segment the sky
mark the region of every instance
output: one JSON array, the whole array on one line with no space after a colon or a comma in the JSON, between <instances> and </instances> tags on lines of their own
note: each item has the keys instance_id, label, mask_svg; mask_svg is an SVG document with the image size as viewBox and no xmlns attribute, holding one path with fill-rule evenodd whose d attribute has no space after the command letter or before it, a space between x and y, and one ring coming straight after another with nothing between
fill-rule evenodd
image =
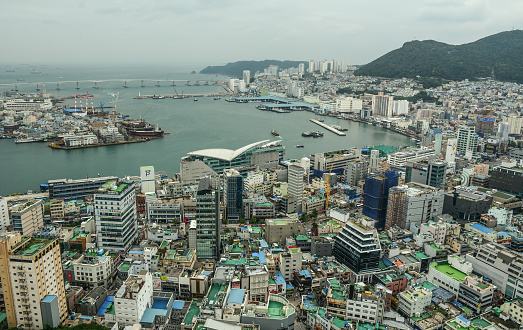
<instances>
[{"instance_id":1,"label":"sky","mask_svg":"<svg viewBox=\"0 0 523 330\"><path fill-rule=\"evenodd\" d=\"M431 39L451 44L464 44L503 31L522 28L523 1L517 0L335 0L331 1L287 0L191 0L187 1L151 0L144 1L100 0L79 1L49 0L5 0L0 9L0 63L66 63L123 64L146 63L157 64L173 62L200 65L220 65L240 60L313 60L333 59L352 64L365 64L392 50L399 48L407 41Z\"/></svg>"}]
</instances>

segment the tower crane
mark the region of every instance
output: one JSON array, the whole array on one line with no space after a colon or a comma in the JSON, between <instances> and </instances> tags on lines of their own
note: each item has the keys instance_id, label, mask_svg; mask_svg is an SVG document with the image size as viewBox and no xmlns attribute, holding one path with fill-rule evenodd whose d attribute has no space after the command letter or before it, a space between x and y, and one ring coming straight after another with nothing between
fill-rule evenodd
<instances>
[{"instance_id":1,"label":"tower crane","mask_svg":"<svg viewBox=\"0 0 523 330\"><path fill-rule=\"evenodd\" d=\"M102 114L104 111L104 107L109 97L109 96L102 102L102 101L99 102L99 106L101 109Z\"/></svg>"},{"instance_id":2,"label":"tower crane","mask_svg":"<svg viewBox=\"0 0 523 330\"><path fill-rule=\"evenodd\" d=\"M327 186L326 203L326 207L325 209L327 210L329 205L330 187L330 178L332 170L334 164L331 164L331 165L327 182Z\"/></svg>"},{"instance_id":3,"label":"tower crane","mask_svg":"<svg viewBox=\"0 0 523 330\"><path fill-rule=\"evenodd\" d=\"M114 119L112 120L116 121L116 108L118 100L119 94L119 89L116 95L115 105L114 105L113 109L113 113Z\"/></svg>"}]
</instances>

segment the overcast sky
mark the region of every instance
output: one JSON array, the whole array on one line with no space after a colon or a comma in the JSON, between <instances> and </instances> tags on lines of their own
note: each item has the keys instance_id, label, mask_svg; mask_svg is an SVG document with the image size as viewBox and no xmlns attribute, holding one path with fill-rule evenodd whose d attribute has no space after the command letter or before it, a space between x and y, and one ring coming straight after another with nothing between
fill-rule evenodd
<instances>
[{"instance_id":1,"label":"overcast sky","mask_svg":"<svg viewBox=\"0 0 523 330\"><path fill-rule=\"evenodd\" d=\"M431 39L452 44L468 43L483 37L503 31L522 28L523 0L341 0L337 1L281 0L191 0L187 1L149 0L145 1L115 0L64 1L56 0L4 0L0 8L0 62L5 63L157 63L223 64L239 60L253 60L274 59L283 60L336 59L352 64L365 64L413 39L422 40Z\"/></svg>"}]
</instances>

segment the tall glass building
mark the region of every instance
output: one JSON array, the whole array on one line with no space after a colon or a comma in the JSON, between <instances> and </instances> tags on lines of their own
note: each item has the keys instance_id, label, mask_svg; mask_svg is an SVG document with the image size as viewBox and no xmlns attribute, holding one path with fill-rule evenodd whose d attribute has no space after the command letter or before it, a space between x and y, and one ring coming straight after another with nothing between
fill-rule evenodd
<instances>
[{"instance_id":1,"label":"tall glass building","mask_svg":"<svg viewBox=\"0 0 523 330\"><path fill-rule=\"evenodd\" d=\"M220 220L220 195L219 190L214 189L211 184L211 177L206 177L199 180L198 190L196 198L196 219L197 223L196 242L196 251L198 259L212 259L216 260L220 257L221 251L220 229L221 225Z\"/></svg>"},{"instance_id":2,"label":"tall glass building","mask_svg":"<svg viewBox=\"0 0 523 330\"><path fill-rule=\"evenodd\" d=\"M367 175L365 181L364 189L363 214L377 221L376 224L376 228L380 230L385 228L387 210L389 190L391 188L398 185L399 181L399 174L394 171L385 171L387 172L374 173Z\"/></svg>"}]
</instances>

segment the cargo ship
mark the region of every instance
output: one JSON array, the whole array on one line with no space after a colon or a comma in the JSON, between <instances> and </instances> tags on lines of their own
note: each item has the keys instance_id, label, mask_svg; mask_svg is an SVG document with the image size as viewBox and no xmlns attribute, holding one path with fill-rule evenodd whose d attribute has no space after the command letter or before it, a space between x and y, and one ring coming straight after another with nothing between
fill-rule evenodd
<instances>
[{"instance_id":1,"label":"cargo ship","mask_svg":"<svg viewBox=\"0 0 523 330\"><path fill-rule=\"evenodd\" d=\"M154 137L159 137L163 136L165 132L160 128L156 125L157 126L153 126L149 124L148 124L143 127L133 128L126 128L127 131L129 135L135 136Z\"/></svg>"}]
</instances>

